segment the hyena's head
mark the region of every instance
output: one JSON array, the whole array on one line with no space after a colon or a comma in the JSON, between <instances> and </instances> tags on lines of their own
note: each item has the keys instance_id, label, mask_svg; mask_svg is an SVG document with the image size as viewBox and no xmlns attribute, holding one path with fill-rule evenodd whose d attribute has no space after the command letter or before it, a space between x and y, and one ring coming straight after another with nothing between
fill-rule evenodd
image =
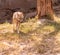
<instances>
[{"instance_id":1,"label":"hyena's head","mask_svg":"<svg viewBox=\"0 0 60 55\"><path fill-rule=\"evenodd\" d=\"M21 22L22 20L23 22L24 17L24 13L22 12L14 12L13 17L13 19Z\"/></svg>"}]
</instances>

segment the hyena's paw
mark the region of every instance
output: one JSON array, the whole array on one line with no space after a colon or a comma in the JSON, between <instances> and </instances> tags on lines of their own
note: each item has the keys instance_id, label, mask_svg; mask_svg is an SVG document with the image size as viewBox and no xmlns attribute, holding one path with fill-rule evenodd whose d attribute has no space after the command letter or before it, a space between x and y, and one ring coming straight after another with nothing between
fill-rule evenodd
<instances>
[{"instance_id":1,"label":"hyena's paw","mask_svg":"<svg viewBox=\"0 0 60 55\"><path fill-rule=\"evenodd\" d=\"M13 30L14 33L17 33L17 30Z\"/></svg>"},{"instance_id":2,"label":"hyena's paw","mask_svg":"<svg viewBox=\"0 0 60 55\"><path fill-rule=\"evenodd\" d=\"M17 31L18 35L20 32L21 31Z\"/></svg>"},{"instance_id":3,"label":"hyena's paw","mask_svg":"<svg viewBox=\"0 0 60 55\"><path fill-rule=\"evenodd\" d=\"M19 35L20 31L16 30L14 30L14 33L18 33Z\"/></svg>"}]
</instances>

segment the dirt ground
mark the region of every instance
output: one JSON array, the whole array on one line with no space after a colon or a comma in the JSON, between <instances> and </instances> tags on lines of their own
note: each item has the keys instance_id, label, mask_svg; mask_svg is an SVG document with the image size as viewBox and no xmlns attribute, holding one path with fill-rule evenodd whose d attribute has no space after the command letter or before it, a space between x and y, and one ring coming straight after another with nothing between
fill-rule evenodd
<instances>
[{"instance_id":1,"label":"dirt ground","mask_svg":"<svg viewBox=\"0 0 60 55\"><path fill-rule=\"evenodd\" d=\"M43 22L42 21L43 25L40 23L38 23L40 22L33 19L31 20L30 20L27 22L21 24L20 27L20 33L19 34L15 33L12 32L12 24L4 23L5 24L0 24L0 55L60 55L60 23L52 22L48 21L50 20L44 20L46 21L42 20Z\"/></svg>"}]
</instances>

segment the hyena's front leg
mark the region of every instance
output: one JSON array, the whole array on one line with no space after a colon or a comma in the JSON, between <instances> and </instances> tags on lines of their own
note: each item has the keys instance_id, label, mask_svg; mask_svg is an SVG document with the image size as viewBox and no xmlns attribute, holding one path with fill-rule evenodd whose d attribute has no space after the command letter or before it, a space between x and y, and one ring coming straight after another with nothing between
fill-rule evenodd
<instances>
[{"instance_id":1,"label":"hyena's front leg","mask_svg":"<svg viewBox=\"0 0 60 55\"><path fill-rule=\"evenodd\" d=\"M16 26L17 33L20 33L19 29L20 25L20 22L18 22L17 21Z\"/></svg>"},{"instance_id":2,"label":"hyena's front leg","mask_svg":"<svg viewBox=\"0 0 60 55\"><path fill-rule=\"evenodd\" d=\"M13 32L17 32L17 22L15 18L13 18Z\"/></svg>"}]
</instances>

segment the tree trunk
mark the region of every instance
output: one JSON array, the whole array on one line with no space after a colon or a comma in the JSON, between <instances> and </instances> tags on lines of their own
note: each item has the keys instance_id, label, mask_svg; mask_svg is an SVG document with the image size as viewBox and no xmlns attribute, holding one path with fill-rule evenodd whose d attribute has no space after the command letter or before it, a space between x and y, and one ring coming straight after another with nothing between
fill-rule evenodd
<instances>
[{"instance_id":1,"label":"tree trunk","mask_svg":"<svg viewBox=\"0 0 60 55\"><path fill-rule=\"evenodd\" d=\"M54 15L52 4L52 0L37 0L37 13L39 20L41 16L47 15L51 16L51 19L53 19L53 13Z\"/></svg>"}]
</instances>

